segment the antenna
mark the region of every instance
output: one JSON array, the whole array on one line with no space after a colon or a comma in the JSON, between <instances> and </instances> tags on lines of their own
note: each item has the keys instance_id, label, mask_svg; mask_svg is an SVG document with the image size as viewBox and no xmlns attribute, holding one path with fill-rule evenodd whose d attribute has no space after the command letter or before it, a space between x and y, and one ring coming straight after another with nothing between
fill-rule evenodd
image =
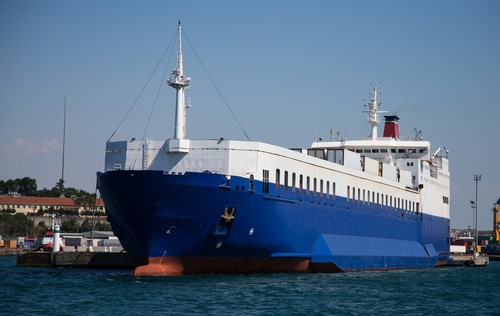
<instances>
[{"instance_id":1,"label":"antenna","mask_svg":"<svg viewBox=\"0 0 500 316\"><path fill-rule=\"evenodd\" d=\"M64 175L65 155L65 139L66 119L66 94L64 97L64 111L63 130L63 134L62 161L62 172L60 181L61 183L61 191L62 198L64 195Z\"/></svg>"},{"instance_id":2,"label":"antenna","mask_svg":"<svg viewBox=\"0 0 500 316\"><path fill-rule=\"evenodd\" d=\"M376 107L381 106L381 102L377 103L377 96L382 94L381 93L377 93L377 85L375 84L374 86L373 93L369 93L369 98L363 100L368 101L368 105L364 105L369 107L368 116L368 121L372 128L371 136L371 140L376 140L378 136L377 127L379 123L378 112Z\"/></svg>"}]
</instances>

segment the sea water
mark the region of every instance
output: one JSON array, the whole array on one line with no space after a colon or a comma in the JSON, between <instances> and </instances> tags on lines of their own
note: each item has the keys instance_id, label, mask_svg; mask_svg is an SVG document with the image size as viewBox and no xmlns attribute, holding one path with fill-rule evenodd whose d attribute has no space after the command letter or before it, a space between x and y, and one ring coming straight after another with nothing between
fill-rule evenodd
<instances>
[{"instance_id":1,"label":"sea water","mask_svg":"<svg viewBox=\"0 0 500 316\"><path fill-rule=\"evenodd\" d=\"M91 269L16 267L16 257L0 257L0 315L108 315L112 316L133 315L402 315L500 315L500 262L491 262L489 266L480 268L458 267L433 268L429 269L325 274L263 274L241 275L204 275L173 277L133 277L129 270L101 270Z\"/></svg>"}]
</instances>

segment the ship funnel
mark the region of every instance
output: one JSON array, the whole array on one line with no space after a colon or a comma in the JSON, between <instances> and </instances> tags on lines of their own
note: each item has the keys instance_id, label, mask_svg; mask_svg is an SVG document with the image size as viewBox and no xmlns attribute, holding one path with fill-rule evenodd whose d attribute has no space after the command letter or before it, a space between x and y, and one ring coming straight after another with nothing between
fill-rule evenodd
<instances>
[{"instance_id":1,"label":"ship funnel","mask_svg":"<svg viewBox=\"0 0 500 316\"><path fill-rule=\"evenodd\" d=\"M400 139L399 122L398 124L399 118L400 117L393 115L395 116L384 116L385 120L385 124L384 128L383 137L387 137L394 138L398 140Z\"/></svg>"}]
</instances>

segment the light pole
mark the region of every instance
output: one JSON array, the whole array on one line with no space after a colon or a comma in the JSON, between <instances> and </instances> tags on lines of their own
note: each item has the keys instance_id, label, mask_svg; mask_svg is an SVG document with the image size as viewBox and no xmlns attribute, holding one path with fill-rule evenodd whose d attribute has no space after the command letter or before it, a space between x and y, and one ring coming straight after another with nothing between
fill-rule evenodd
<instances>
[{"instance_id":1,"label":"light pole","mask_svg":"<svg viewBox=\"0 0 500 316\"><path fill-rule=\"evenodd\" d=\"M481 175L474 174L474 181L476 182L475 209L475 245L474 254L476 254L478 247L478 227L477 229L478 223L477 213L478 211L478 183L481 179Z\"/></svg>"},{"instance_id":2,"label":"light pole","mask_svg":"<svg viewBox=\"0 0 500 316\"><path fill-rule=\"evenodd\" d=\"M473 221L472 222L473 226L472 224L472 229L474 230L476 226L475 227L475 222L474 217L475 219L475 210L476 206L475 201L470 201L472 210L472 217ZM474 233L475 232L471 233L474 234Z\"/></svg>"}]
</instances>

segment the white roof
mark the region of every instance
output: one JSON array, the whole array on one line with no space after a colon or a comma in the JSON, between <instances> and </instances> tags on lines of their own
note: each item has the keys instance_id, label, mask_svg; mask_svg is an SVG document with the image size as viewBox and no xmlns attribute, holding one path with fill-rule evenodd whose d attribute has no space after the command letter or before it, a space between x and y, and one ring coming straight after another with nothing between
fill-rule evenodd
<instances>
[{"instance_id":1,"label":"white roof","mask_svg":"<svg viewBox=\"0 0 500 316\"><path fill-rule=\"evenodd\" d=\"M354 140L327 142L323 141L319 142L313 142L310 148L329 148L333 149L346 148L421 148L430 149L430 141L409 141L397 140L393 138L380 138L376 140Z\"/></svg>"}]
</instances>

